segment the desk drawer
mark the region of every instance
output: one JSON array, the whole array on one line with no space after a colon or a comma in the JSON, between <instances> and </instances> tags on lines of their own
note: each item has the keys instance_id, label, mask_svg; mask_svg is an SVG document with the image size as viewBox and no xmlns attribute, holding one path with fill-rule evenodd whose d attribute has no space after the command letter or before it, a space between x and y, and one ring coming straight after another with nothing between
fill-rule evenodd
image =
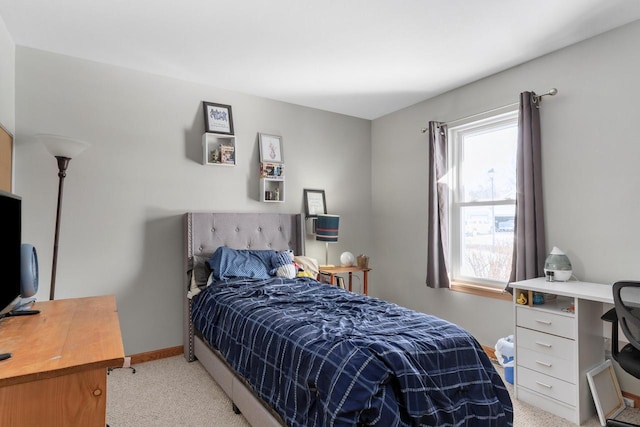
<instances>
[{"instance_id":1,"label":"desk drawer","mask_svg":"<svg viewBox=\"0 0 640 427\"><path fill-rule=\"evenodd\" d=\"M575 338L575 321L574 317L537 310L526 307L517 307L516 314L516 325L560 336L573 339Z\"/></svg>"},{"instance_id":2,"label":"desk drawer","mask_svg":"<svg viewBox=\"0 0 640 427\"><path fill-rule=\"evenodd\" d=\"M518 327L516 331L516 343L518 354L523 347L545 355L549 357L553 357L569 361L575 363L575 351L576 345L575 341L565 338L532 330L526 328Z\"/></svg>"},{"instance_id":3,"label":"desk drawer","mask_svg":"<svg viewBox=\"0 0 640 427\"><path fill-rule=\"evenodd\" d=\"M553 377L519 366L517 368L517 378L518 386L527 388L543 395L560 401L573 406L576 406L576 394L577 386Z\"/></svg>"},{"instance_id":4,"label":"desk drawer","mask_svg":"<svg viewBox=\"0 0 640 427\"><path fill-rule=\"evenodd\" d=\"M570 361L546 354L534 351L527 348L519 348L516 361L518 365L568 382L574 384L576 383L577 370L574 363Z\"/></svg>"}]
</instances>

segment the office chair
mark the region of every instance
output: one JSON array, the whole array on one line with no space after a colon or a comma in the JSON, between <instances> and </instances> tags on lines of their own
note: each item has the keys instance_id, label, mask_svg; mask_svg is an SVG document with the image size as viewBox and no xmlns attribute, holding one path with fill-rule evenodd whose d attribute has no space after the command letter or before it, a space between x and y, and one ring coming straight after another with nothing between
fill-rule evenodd
<instances>
[{"instance_id":1,"label":"office chair","mask_svg":"<svg viewBox=\"0 0 640 427\"><path fill-rule=\"evenodd\" d=\"M613 297L615 306L601 317L603 321L612 322L611 345L612 357L620 366L625 371L636 378L640 378L640 281L620 281L613 284ZM624 334L630 343L626 345L619 351L618 346L618 324L620 324ZM606 425L610 427L639 426L637 425L611 419L607 421Z\"/></svg>"}]
</instances>

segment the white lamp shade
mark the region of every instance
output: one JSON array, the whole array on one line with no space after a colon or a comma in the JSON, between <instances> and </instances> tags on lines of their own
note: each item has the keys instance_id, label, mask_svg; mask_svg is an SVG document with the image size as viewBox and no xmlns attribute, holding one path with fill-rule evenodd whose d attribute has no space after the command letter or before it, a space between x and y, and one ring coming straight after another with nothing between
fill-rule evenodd
<instances>
[{"instance_id":1,"label":"white lamp shade","mask_svg":"<svg viewBox=\"0 0 640 427\"><path fill-rule=\"evenodd\" d=\"M35 136L47 149L53 156L59 157L74 158L80 154L91 145L84 141L79 140L57 135L47 134L39 134Z\"/></svg>"}]
</instances>

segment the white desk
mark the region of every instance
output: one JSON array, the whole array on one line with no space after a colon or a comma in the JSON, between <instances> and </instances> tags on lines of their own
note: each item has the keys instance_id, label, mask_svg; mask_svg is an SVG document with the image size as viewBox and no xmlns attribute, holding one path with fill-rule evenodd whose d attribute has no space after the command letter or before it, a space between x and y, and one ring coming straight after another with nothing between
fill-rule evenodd
<instances>
[{"instance_id":1,"label":"white desk","mask_svg":"<svg viewBox=\"0 0 640 427\"><path fill-rule=\"evenodd\" d=\"M514 290L515 352L514 388L516 398L562 417L576 424L581 424L596 413L586 375L586 372L604 361L603 321L599 318L603 313L603 303L613 304L612 285L573 281L565 282L547 282L544 277L510 284ZM552 297L542 305L532 305L532 296L535 291ZM527 305L518 304L517 300L522 292L527 298Z\"/></svg>"}]
</instances>

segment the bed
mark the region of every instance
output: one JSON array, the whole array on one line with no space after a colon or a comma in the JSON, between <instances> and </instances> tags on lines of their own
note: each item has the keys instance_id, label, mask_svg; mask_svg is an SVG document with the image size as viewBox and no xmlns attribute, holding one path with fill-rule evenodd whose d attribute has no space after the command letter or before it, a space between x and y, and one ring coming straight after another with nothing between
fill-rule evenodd
<instances>
[{"instance_id":1,"label":"bed","mask_svg":"<svg viewBox=\"0 0 640 427\"><path fill-rule=\"evenodd\" d=\"M507 389L483 349L471 335L454 324L380 300L323 284L307 277L288 278L267 278L227 277L223 280L208 280L208 286L194 285L209 273L203 266L212 256L230 248L253 255L290 249L297 254L304 254L304 219L298 214L204 213L185 213L184 350L188 361L198 360L231 399L235 407L253 426L398 425L466 425L507 426L513 424L513 408Z\"/></svg>"}]
</instances>

